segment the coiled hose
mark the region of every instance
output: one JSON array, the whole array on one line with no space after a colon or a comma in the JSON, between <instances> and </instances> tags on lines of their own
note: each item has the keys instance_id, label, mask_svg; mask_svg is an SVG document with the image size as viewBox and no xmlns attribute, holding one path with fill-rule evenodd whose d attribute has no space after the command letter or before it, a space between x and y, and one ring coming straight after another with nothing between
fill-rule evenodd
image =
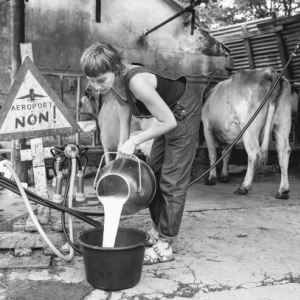
<instances>
[{"instance_id":1,"label":"coiled hose","mask_svg":"<svg viewBox=\"0 0 300 300\"><path fill-rule=\"evenodd\" d=\"M86 213L75 210L72 209L72 193L69 193L69 206L68 208L64 206L45 199L30 191L31 190L24 189L21 183L19 178L10 164L8 163L3 165L8 168L14 178L15 182L0 175L0 185L22 197L24 201L30 216L39 232L44 240L54 253L59 257L67 261L69 261L73 258L74 254L74 250L81 253L73 244L73 231L72 216L73 216L97 228L101 228L104 226L99 222L94 220L88 217ZM38 221L32 209L29 201L32 201L38 204L43 205L52 209L60 210L63 214L65 213L69 213L69 230L70 238L66 232L66 228L64 231L66 237L68 241L71 246L70 253L66 256L61 253L52 243L45 233ZM73 191L74 182L75 178L76 164L76 160L72 160L72 172L70 176L69 175L68 185ZM66 191L65 196L68 195ZM96 214L99 215L104 215L102 214Z\"/></svg>"}]
</instances>

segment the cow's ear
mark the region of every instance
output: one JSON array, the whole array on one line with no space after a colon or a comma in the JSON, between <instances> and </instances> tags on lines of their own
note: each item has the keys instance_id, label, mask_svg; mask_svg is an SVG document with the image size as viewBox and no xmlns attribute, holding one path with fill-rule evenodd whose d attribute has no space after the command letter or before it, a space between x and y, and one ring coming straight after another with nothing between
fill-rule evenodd
<instances>
[{"instance_id":1,"label":"cow's ear","mask_svg":"<svg viewBox=\"0 0 300 300\"><path fill-rule=\"evenodd\" d=\"M91 100L92 96L92 91L90 87L88 87L84 90L86 91L84 92L86 97L90 100Z\"/></svg>"}]
</instances>

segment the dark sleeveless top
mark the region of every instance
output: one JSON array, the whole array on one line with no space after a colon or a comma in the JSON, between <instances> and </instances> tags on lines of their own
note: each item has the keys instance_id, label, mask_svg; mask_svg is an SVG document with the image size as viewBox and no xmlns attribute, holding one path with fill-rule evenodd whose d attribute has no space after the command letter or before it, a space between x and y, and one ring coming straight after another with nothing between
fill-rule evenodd
<instances>
[{"instance_id":1,"label":"dark sleeveless top","mask_svg":"<svg viewBox=\"0 0 300 300\"><path fill-rule=\"evenodd\" d=\"M157 92L160 96L166 103L169 106L181 98L185 91L185 84L183 81L179 80L175 81L162 77L158 75L155 75L157 79L157 85L156 90Z\"/></svg>"},{"instance_id":2,"label":"dark sleeveless top","mask_svg":"<svg viewBox=\"0 0 300 300\"><path fill-rule=\"evenodd\" d=\"M147 72L156 75L157 80L157 84L156 91L165 102L169 106L179 100L183 95L186 89L187 79L183 76L177 75L168 71L162 71L155 69L151 67L144 67L143 65L139 65L142 67L137 67L129 70L124 77L125 88L127 100L132 112L133 116L141 118L148 118L153 117L143 102L135 98L135 97L129 88L129 83L132 77L139 73L143 73Z\"/></svg>"}]
</instances>

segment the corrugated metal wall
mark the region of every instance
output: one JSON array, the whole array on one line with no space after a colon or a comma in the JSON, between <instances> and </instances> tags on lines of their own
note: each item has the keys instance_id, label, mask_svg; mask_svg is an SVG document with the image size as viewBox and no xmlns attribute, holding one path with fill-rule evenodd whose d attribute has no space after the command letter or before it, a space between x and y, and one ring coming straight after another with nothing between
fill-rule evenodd
<instances>
[{"instance_id":1,"label":"corrugated metal wall","mask_svg":"<svg viewBox=\"0 0 300 300\"><path fill-rule=\"evenodd\" d=\"M267 18L225 27L215 30L211 30L210 33L232 50L231 55L234 59L234 71L241 69L249 69L269 66L273 67L280 72L296 46L296 40L300 38L300 15L276 19L276 15L271 18ZM285 75L290 79L300 81L300 53L293 59Z\"/></svg>"},{"instance_id":2,"label":"corrugated metal wall","mask_svg":"<svg viewBox=\"0 0 300 300\"><path fill-rule=\"evenodd\" d=\"M288 23L284 25L284 29L282 32L282 38L286 49L289 54L294 50L295 45L295 41L300 38L300 15L298 15L298 20L294 22ZM291 79L296 79L300 80L300 52L299 50L297 55L293 60L290 67Z\"/></svg>"}]
</instances>

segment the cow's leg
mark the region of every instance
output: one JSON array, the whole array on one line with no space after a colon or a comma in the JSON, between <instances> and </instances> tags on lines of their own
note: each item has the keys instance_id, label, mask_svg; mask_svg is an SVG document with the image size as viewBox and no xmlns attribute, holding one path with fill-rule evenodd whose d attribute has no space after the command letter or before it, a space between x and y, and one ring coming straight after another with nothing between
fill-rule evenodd
<instances>
[{"instance_id":1,"label":"cow's leg","mask_svg":"<svg viewBox=\"0 0 300 300\"><path fill-rule=\"evenodd\" d=\"M280 124L275 124L274 128L274 132L276 140L276 145L278 156L279 163L281 171L281 180L279 190L275 197L277 199L288 199L290 190L288 178L288 169L289 157L291 152L291 148L289 142L289 135L291 123L290 118L285 115Z\"/></svg>"},{"instance_id":2,"label":"cow's leg","mask_svg":"<svg viewBox=\"0 0 300 300\"><path fill-rule=\"evenodd\" d=\"M228 164L230 157L231 153L231 149L228 154L223 158L223 165L219 180L222 182L228 182L229 180L229 173ZM226 152L229 147L230 146L226 146L222 151L222 155Z\"/></svg>"},{"instance_id":3,"label":"cow's leg","mask_svg":"<svg viewBox=\"0 0 300 300\"><path fill-rule=\"evenodd\" d=\"M287 80L282 77L281 82L282 92L277 102L277 106L274 121L274 125L273 127L276 140L276 145L278 156L279 163L281 170L281 180L279 190L275 197L278 199L288 199L290 190L288 178L288 169L289 159L291 151L289 140L289 136L291 128L292 118L291 120L292 102L296 94L292 94L290 85Z\"/></svg>"},{"instance_id":4,"label":"cow's leg","mask_svg":"<svg viewBox=\"0 0 300 300\"><path fill-rule=\"evenodd\" d=\"M211 166L216 162L217 158L216 143L210 128L209 128L206 126L204 126L204 134L208 149L209 158L210 162L210 166ZM209 173L209 175L205 180L205 185L215 185L217 180L216 169L217 168L213 168Z\"/></svg>"},{"instance_id":5,"label":"cow's leg","mask_svg":"<svg viewBox=\"0 0 300 300\"><path fill-rule=\"evenodd\" d=\"M107 145L106 141L105 136L102 135L102 131L100 135L100 136L103 149L104 155L103 153L104 157L105 164L107 164L111 161L111 157L110 154L106 154L111 151Z\"/></svg>"},{"instance_id":6,"label":"cow's leg","mask_svg":"<svg viewBox=\"0 0 300 300\"><path fill-rule=\"evenodd\" d=\"M259 160L260 150L260 148L258 138L255 138L255 134L248 129L244 134L243 139L244 144L248 157L248 163L246 175L243 182L238 189L234 192L235 194L246 195L251 187L256 169L257 165L257 160Z\"/></svg>"}]
</instances>

